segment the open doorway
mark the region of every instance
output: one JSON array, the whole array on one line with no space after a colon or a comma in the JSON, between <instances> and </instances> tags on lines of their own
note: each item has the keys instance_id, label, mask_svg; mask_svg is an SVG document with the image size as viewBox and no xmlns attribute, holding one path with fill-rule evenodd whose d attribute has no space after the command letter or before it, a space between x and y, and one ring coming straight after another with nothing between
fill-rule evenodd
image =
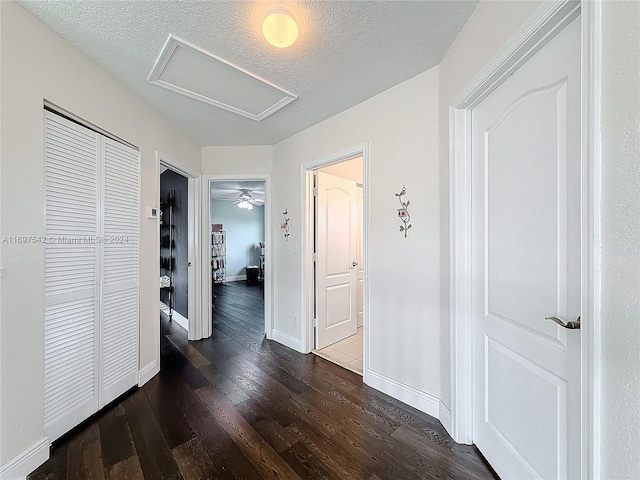
<instances>
[{"instance_id":1,"label":"open doorway","mask_svg":"<svg viewBox=\"0 0 640 480\"><path fill-rule=\"evenodd\" d=\"M148 218L157 218L157 223L158 293L159 317L172 322L188 332L188 340L202 339L206 333L203 328L201 310L201 268L198 261L197 242L201 225L199 200L200 196L200 175L162 152L157 152L158 196L158 208L147 208L146 213ZM158 330L158 351L160 347L160 335Z\"/></svg>"},{"instance_id":2,"label":"open doorway","mask_svg":"<svg viewBox=\"0 0 640 480\"><path fill-rule=\"evenodd\" d=\"M239 330L256 338L263 338L266 332L265 314L266 230L267 189L265 180L226 180L210 180L209 185L209 221L211 225L210 240L211 250L210 267L212 328L224 334Z\"/></svg>"},{"instance_id":3,"label":"open doorway","mask_svg":"<svg viewBox=\"0 0 640 480\"><path fill-rule=\"evenodd\" d=\"M189 278L188 271L190 266L189 257L189 211L188 206L189 194L188 178L165 166L161 166L160 172L160 206L159 213L160 235L160 309L161 315L166 316L169 321L174 321L186 331L189 331Z\"/></svg>"},{"instance_id":4,"label":"open doorway","mask_svg":"<svg viewBox=\"0 0 640 480\"><path fill-rule=\"evenodd\" d=\"M311 239L314 247L313 280L311 285L314 304L314 326L313 353L359 374L363 375L364 339L364 283L363 230L364 207L363 196L364 181L363 156L358 155L311 171L313 184L310 200L313 215Z\"/></svg>"}]
</instances>

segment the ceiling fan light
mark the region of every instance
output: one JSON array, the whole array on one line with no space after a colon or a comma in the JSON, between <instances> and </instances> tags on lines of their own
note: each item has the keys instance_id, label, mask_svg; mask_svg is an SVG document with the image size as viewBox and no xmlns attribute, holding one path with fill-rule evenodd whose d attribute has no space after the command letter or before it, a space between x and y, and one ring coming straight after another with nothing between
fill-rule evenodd
<instances>
[{"instance_id":1,"label":"ceiling fan light","mask_svg":"<svg viewBox=\"0 0 640 480\"><path fill-rule=\"evenodd\" d=\"M252 210L253 208L253 206L248 200L244 199L237 204L239 208L247 210Z\"/></svg>"},{"instance_id":2,"label":"ceiling fan light","mask_svg":"<svg viewBox=\"0 0 640 480\"><path fill-rule=\"evenodd\" d=\"M290 46L297 40L298 34L298 26L291 14L286 8L279 7L268 10L268 15L264 20L262 26L263 34L269 43L278 48L286 48Z\"/></svg>"}]
</instances>

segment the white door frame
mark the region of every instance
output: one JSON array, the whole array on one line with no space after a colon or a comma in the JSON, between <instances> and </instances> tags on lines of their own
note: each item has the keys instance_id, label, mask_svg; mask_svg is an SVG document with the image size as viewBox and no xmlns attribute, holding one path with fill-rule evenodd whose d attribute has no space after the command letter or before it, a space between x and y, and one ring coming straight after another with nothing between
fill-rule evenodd
<instances>
[{"instance_id":1,"label":"white door frame","mask_svg":"<svg viewBox=\"0 0 640 480\"><path fill-rule=\"evenodd\" d=\"M202 176L202 220L203 224L202 235L203 255L201 265L204 276L202 285L203 297L202 303L204 324L204 337L209 337L212 333L212 291L211 278L212 274L211 259L211 247L210 220L211 216L210 193L210 182L215 181L265 181L264 235L266 244L265 248L264 283L264 326L267 339L273 339L273 325L272 321L273 309L273 303L272 246L272 229L271 220L272 216L271 209L272 199L271 174L213 174Z\"/></svg>"},{"instance_id":2,"label":"white door frame","mask_svg":"<svg viewBox=\"0 0 640 480\"><path fill-rule=\"evenodd\" d=\"M599 140L600 117L601 33L601 2L590 1L580 2L562 0L545 2L473 79L450 105L450 172L450 269L451 423L450 433L457 442L472 444L473 440L472 422L473 416L473 326L471 309L471 111L490 93L577 16L581 13L582 35L582 61L581 76L582 90L581 113L582 225L581 229L582 265L581 298L582 386L582 478L594 478L599 473L600 322L600 244L601 164Z\"/></svg>"},{"instance_id":3,"label":"white door frame","mask_svg":"<svg viewBox=\"0 0 640 480\"><path fill-rule=\"evenodd\" d=\"M313 349L314 341L313 309L314 301L314 277L313 258L314 216L312 197L313 187L313 171L331 165L362 156L363 162L363 239L364 282L363 301L364 308L363 323L363 382L367 382L369 351L369 324L368 320L369 304L369 213L369 147L368 143L363 143L323 157L302 164L301 169L302 215L302 257L301 292L302 306L301 312L302 342L302 353L309 353Z\"/></svg>"},{"instance_id":4,"label":"white door frame","mask_svg":"<svg viewBox=\"0 0 640 480\"><path fill-rule=\"evenodd\" d=\"M190 168L161 151L156 151L156 155L158 203L158 211L160 207L160 171L163 166L187 178L188 182L188 260L192 266L188 270L188 340L197 340L202 338L202 317L200 307L200 295L201 289L200 284L201 274L198 260L199 242L198 232L200 228L200 205L198 201L200 186L200 173ZM157 227L157 238L160 239L160 225L158 212ZM160 257L159 240L156 247L157 251L156 259ZM156 278L160 278L160 269L158 261ZM160 291L158 287L157 305L160 301ZM158 331L158 360L159 362L159 340L160 336Z\"/></svg>"}]
</instances>

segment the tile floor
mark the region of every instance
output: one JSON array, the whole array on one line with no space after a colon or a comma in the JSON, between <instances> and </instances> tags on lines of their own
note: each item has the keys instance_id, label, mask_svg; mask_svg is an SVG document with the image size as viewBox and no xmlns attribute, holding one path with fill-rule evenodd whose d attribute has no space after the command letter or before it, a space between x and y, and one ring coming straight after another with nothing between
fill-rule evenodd
<instances>
[{"instance_id":1,"label":"tile floor","mask_svg":"<svg viewBox=\"0 0 640 480\"><path fill-rule=\"evenodd\" d=\"M359 327L356 334L353 335L319 350L314 350L314 353L343 367L362 375L363 371L363 328Z\"/></svg>"}]
</instances>

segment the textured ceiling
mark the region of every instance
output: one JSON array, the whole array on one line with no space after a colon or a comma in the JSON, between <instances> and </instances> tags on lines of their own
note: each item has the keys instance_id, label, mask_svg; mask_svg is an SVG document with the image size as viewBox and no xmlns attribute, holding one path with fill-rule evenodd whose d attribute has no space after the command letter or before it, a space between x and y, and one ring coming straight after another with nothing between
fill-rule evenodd
<instances>
[{"instance_id":1,"label":"textured ceiling","mask_svg":"<svg viewBox=\"0 0 640 480\"><path fill-rule=\"evenodd\" d=\"M273 144L338 113L438 64L476 5L477 1L323 1L273 2L219 1L99 0L34 1L20 0L23 6L86 55L125 84L129 89L155 106L201 145L246 145ZM259 123L148 83L147 78L170 32L298 96L297 100ZM261 24L267 10L275 5L287 5L301 28L298 41L287 49L278 49L268 44L261 34Z\"/></svg>"}]
</instances>

